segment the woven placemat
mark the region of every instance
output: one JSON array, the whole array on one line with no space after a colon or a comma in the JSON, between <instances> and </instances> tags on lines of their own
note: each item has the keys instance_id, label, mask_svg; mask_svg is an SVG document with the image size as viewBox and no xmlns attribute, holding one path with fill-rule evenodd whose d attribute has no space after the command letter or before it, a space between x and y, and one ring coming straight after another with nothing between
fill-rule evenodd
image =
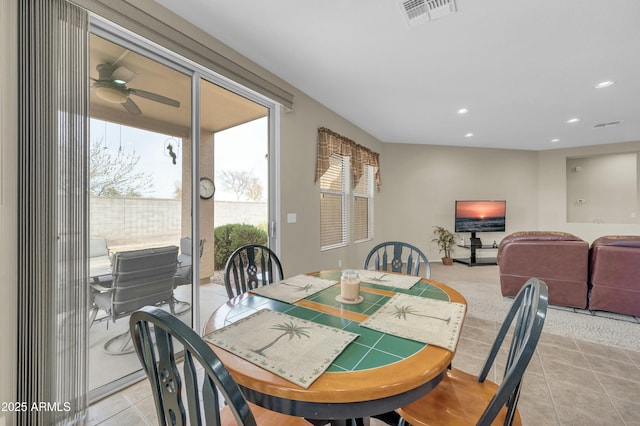
<instances>
[{"instance_id":1,"label":"woven placemat","mask_svg":"<svg viewBox=\"0 0 640 426\"><path fill-rule=\"evenodd\" d=\"M304 388L308 388L331 364L334 359L359 335L336 328L319 324L282 313L264 309L230 325L206 335L205 340L239 356L248 361Z\"/></svg>"},{"instance_id":2,"label":"woven placemat","mask_svg":"<svg viewBox=\"0 0 640 426\"><path fill-rule=\"evenodd\" d=\"M339 281L323 279L307 275L301 274L283 280L277 283L259 287L255 289L251 290L252 293L289 303L294 303L311 295L338 283Z\"/></svg>"},{"instance_id":3,"label":"woven placemat","mask_svg":"<svg viewBox=\"0 0 640 426\"><path fill-rule=\"evenodd\" d=\"M464 304L445 301L398 293L389 300L377 311L360 324L375 330L424 343L436 345L454 352L458 340L466 309Z\"/></svg>"},{"instance_id":4,"label":"woven placemat","mask_svg":"<svg viewBox=\"0 0 640 426\"><path fill-rule=\"evenodd\" d=\"M359 270L358 273L361 281L373 284L375 284L392 288L409 289L422 279L420 277L391 273L387 273L383 271L371 270Z\"/></svg>"}]
</instances>

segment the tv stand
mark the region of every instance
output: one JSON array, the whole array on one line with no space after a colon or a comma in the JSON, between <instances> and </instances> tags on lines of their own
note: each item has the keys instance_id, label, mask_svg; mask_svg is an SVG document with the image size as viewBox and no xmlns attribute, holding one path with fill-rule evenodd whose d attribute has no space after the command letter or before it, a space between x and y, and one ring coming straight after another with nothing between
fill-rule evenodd
<instances>
[{"instance_id":1,"label":"tv stand","mask_svg":"<svg viewBox=\"0 0 640 426\"><path fill-rule=\"evenodd\" d=\"M497 265L496 257L477 258L476 255L476 250L493 249L498 249L493 244L489 245L483 245L480 239L476 237L476 233L472 231L470 240L470 244L458 245L458 247L464 248L470 250L470 258L454 258L453 261L457 263L465 264L470 267L472 266Z\"/></svg>"}]
</instances>

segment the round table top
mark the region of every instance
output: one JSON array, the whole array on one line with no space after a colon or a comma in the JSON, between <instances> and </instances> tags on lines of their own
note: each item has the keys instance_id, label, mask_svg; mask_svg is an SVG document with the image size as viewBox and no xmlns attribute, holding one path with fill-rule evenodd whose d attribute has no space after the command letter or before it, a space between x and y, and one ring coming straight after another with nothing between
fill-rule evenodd
<instances>
[{"instance_id":1,"label":"round table top","mask_svg":"<svg viewBox=\"0 0 640 426\"><path fill-rule=\"evenodd\" d=\"M372 368L353 368L348 371L334 371L330 368L307 388L301 387L214 345L209 344L240 386L256 392L246 397L263 406L264 399L255 395L297 402L327 404L347 404L351 405L395 397L425 387L420 397L432 388L424 385L434 381L436 385L453 359L454 352L437 346L408 341L415 346L405 357L395 358L392 362L382 361ZM274 301L251 293L245 293L230 300L214 312L209 319L204 330L205 335L227 325L243 316L238 314L239 310L247 310L245 316L269 306ZM335 292L339 292L339 285L322 291L327 293L324 298L309 298L298 301L294 305L359 323L368 317L362 311L372 312L364 305L342 305L338 303L324 303L329 300L335 300ZM434 280L422 278L414 287L420 287L420 292L427 292L424 296L466 304L464 297L455 290ZM401 290L363 283L360 289L366 300L380 296L386 300ZM339 279L340 271L323 271L310 274L329 279ZM294 411L289 414L301 415Z\"/></svg>"}]
</instances>

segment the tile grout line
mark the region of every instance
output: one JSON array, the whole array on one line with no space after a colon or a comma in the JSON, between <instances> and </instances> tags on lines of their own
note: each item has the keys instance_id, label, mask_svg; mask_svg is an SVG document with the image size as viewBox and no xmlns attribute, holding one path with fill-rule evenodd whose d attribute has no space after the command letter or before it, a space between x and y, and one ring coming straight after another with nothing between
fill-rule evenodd
<instances>
[{"instance_id":1,"label":"tile grout line","mask_svg":"<svg viewBox=\"0 0 640 426\"><path fill-rule=\"evenodd\" d=\"M540 366L542 370L544 379L545 385L549 394L549 395L557 423L560 426L562 426L563 423L559 414L554 396L549 383L549 379L547 375L546 369L543 362L542 363L542 358L540 354L536 348L536 352L538 356L538 361L540 362Z\"/></svg>"}]
</instances>

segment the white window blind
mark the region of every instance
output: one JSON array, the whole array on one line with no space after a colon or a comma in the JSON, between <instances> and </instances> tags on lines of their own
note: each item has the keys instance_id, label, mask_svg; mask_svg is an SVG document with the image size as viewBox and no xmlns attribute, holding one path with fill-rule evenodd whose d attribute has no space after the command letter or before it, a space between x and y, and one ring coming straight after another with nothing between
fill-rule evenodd
<instances>
[{"instance_id":1,"label":"white window blind","mask_svg":"<svg viewBox=\"0 0 640 426\"><path fill-rule=\"evenodd\" d=\"M373 206L373 180L374 170L372 166L365 166L363 175L359 182L354 189L353 226L353 237L355 242L367 240L373 238L373 226L372 222Z\"/></svg>"},{"instance_id":2,"label":"white window blind","mask_svg":"<svg viewBox=\"0 0 640 426\"><path fill-rule=\"evenodd\" d=\"M320 195L321 199L320 208L320 228L321 250L325 250L347 245L347 203L349 167L349 158L338 154L333 154L330 158L330 163L329 168L320 178Z\"/></svg>"}]
</instances>

